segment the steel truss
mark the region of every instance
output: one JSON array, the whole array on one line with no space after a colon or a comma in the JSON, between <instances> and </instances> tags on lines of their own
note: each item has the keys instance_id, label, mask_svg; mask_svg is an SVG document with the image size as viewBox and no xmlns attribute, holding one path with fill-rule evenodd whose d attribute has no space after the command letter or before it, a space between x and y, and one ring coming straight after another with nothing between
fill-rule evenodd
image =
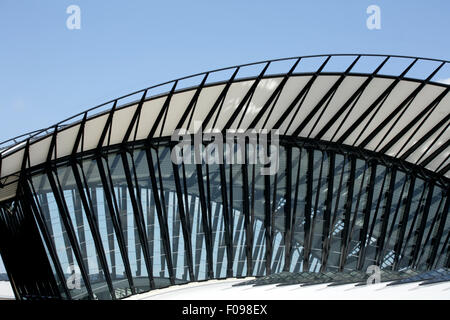
<instances>
[{"instance_id":1,"label":"steel truss","mask_svg":"<svg viewBox=\"0 0 450 320\"><path fill-rule=\"evenodd\" d=\"M18 184L16 196L0 203L0 250L17 299L53 298L58 299L114 299L175 284L219 278L269 275L283 271L290 272L362 271L374 264L386 270L396 271L411 268L423 271L450 266L448 215L450 199L450 181L445 175L450 169L447 156L433 171L425 168L449 148L449 141L431 149L449 127L450 114L446 115L413 145L406 148L412 134L393 157L386 154L406 133L419 130L450 90L448 85L398 132L387 141L388 135L411 104L447 61L428 60L439 63L425 79L417 80L418 86L392 109L389 115L370 134L360 130L353 146L344 142L367 120L373 120L393 91L417 63L425 59L411 57L381 56L382 61L343 103L316 134L312 135L346 77L351 74L360 59L369 55L324 55L319 67L294 97L287 109L277 115L273 128L286 128L280 138L280 171L273 176L258 174L258 164L173 164L169 157L174 144L168 137L161 137L169 116L172 95L187 89L178 87L183 78L162 84L170 86L167 97L145 139L136 139L143 108L151 87L111 101L112 107L103 113L107 118L95 149L85 150L86 125L96 107L77 115L79 128L70 155L58 158L57 145L58 134L67 127L67 120L26 137L24 146L16 149L23 152L20 174L14 182ZM201 79L176 125L176 129L190 127L202 89L212 85L206 82L216 72L228 70L232 73L203 119L203 126L216 125L231 85L237 81L240 69L258 64L262 69L250 79L254 80L229 118L223 123L222 130L242 124L259 85L268 75L270 66L279 61L292 61L290 68L250 122L249 127L265 126L276 113L276 105L290 76L295 75L298 64L309 57L295 57L233 67L197 74ZM394 58L407 58L411 61L398 75L388 78L393 81L336 140L336 135L365 91L387 62ZM295 125L307 97L319 76L325 74L338 75L337 79L303 118ZM114 116L119 109L136 106L120 143L111 143ZM44 163L30 166L30 146L44 137L52 137ZM340 73L324 72L332 57L351 57L351 63ZM72 288L66 266L78 266L81 288ZM408 158L431 139L431 143L415 163L407 162ZM386 130L373 152L366 148L382 130ZM120 106L120 100L139 93L139 101ZM38 265L31 271L27 269L31 262ZM297 136L309 127L307 136ZM0 173L4 157L0 155ZM1 181L7 185L9 176Z\"/></svg>"}]
</instances>

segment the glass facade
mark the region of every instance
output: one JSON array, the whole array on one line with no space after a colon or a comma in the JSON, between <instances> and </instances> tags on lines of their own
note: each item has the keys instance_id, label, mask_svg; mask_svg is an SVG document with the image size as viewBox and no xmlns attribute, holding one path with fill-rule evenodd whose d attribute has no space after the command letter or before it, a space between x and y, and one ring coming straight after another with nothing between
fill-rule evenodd
<instances>
[{"instance_id":1,"label":"glass facade","mask_svg":"<svg viewBox=\"0 0 450 320\"><path fill-rule=\"evenodd\" d=\"M97 106L53 126L0 143L0 253L17 299L116 299L172 285L211 279L288 274L334 274L345 275L364 272L372 265L380 266L387 273L420 272L450 267L449 243L450 167L448 132L448 101L449 85L435 82L435 76L449 61L408 57L358 54L294 57L220 69L150 87ZM178 129L185 129L191 134L211 130L225 134L229 130L276 130L279 137L278 170L269 176L260 174L268 165L246 161L242 164L225 159L219 163L174 163L170 157L174 142L169 139ZM431 62L426 78L412 79L407 74L423 62ZM409 62L394 73L385 73L384 68L400 60ZM330 72L328 67L345 56L344 69ZM278 63L287 63L288 70L271 69ZM313 60L317 62L317 69L304 68ZM248 157L250 133L244 140ZM200 139L205 146L210 143L205 133ZM230 75L217 77L223 70ZM258 138L259 147L267 146Z\"/></svg>"},{"instance_id":2,"label":"glass facade","mask_svg":"<svg viewBox=\"0 0 450 320\"><path fill-rule=\"evenodd\" d=\"M378 265L385 270L427 270L448 266L448 191L431 181L424 180L413 172L406 172L396 165L373 158L365 159L350 151L336 150L318 145L314 147L301 141L281 141L279 156L279 171L273 175L260 175L260 164L172 164L170 142L161 142L147 147L137 144L126 150L112 149L100 156L86 155L75 162L62 161L54 166L33 172L28 179L27 187L32 196L30 208L61 299L116 299L158 288L194 281L231 277L261 276L283 272L349 272L366 269L370 265ZM9 209L4 204L0 210L4 220Z\"/></svg>"}]
</instances>

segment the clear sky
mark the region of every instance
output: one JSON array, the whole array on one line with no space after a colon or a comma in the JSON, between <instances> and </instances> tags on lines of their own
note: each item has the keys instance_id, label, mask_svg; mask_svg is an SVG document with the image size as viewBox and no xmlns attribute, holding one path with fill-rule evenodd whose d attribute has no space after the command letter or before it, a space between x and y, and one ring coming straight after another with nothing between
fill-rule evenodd
<instances>
[{"instance_id":1,"label":"clear sky","mask_svg":"<svg viewBox=\"0 0 450 320\"><path fill-rule=\"evenodd\" d=\"M291 1L235 0L218 1L208 0L172 1L56 0L27 1L23 0L0 0L0 113L2 122L0 132L1 141L29 131L49 126L90 107L138 89L183 76L212 69L273 58L326 53L373 53L406 55L450 59L450 0L340 0ZM367 7L374 4L381 8L381 30L370 30L366 27ZM66 27L67 7L73 4L81 8L81 30L70 30Z\"/></svg>"}]
</instances>

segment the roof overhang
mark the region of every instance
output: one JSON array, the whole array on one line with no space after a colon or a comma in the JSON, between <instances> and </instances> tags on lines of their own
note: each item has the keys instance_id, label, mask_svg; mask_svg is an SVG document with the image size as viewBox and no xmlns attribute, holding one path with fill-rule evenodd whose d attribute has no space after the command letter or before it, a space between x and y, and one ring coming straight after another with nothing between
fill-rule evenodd
<instances>
[{"instance_id":1,"label":"roof overhang","mask_svg":"<svg viewBox=\"0 0 450 320\"><path fill-rule=\"evenodd\" d=\"M293 66L284 74L268 74L267 69L272 61L260 63L262 71L252 77L240 78L236 76L243 66L230 68L231 74L225 81L207 82L213 72L195 75L200 80L197 85L179 89L179 84L184 78L143 90L124 97L133 101L119 105L118 99L70 118L69 121L40 132L2 150L0 160L0 201L13 197L20 174L24 169L36 167L50 161L75 156L88 151L124 143L171 136L175 129L184 128L194 134L194 122L201 121L204 131L215 129L222 131L228 129L278 129L281 135L334 143L372 152L410 163L449 180L450 176L450 85L431 81L431 75L425 79L415 79L406 77L408 70L418 61L415 57L398 76L378 74L379 71L390 57L382 57L382 63L371 73L351 73L352 69L361 56L353 56L351 65L342 72L325 72L324 68L332 56L324 56L324 61L316 72L297 72L298 64L305 57L292 59ZM152 88L167 88L166 93L153 93ZM438 67L430 75L435 74L446 62L437 62Z\"/></svg>"}]
</instances>

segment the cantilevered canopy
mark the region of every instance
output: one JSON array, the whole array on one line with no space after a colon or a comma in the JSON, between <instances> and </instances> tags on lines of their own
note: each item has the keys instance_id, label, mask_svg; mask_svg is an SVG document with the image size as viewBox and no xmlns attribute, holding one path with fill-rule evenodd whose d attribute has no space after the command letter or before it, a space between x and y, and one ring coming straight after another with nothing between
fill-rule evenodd
<instances>
[{"instance_id":1,"label":"cantilevered canopy","mask_svg":"<svg viewBox=\"0 0 450 320\"><path fill-rule=\"evenodd\" d=\"M450 85L441 81L450 77L450 61L396 56L364 55L346 55L345 54L288 58L261 62L221 69L191 76L168 82L139 91L90 109L46 129L40 130L3 142L0 146L0 202L15 196L18 177L26 169L41 166L50 161L90 152L118 144L170 136L176 128L186 128L193 134L195 121L200 121L204 129L279 129L280 135L300 137L317 141L323 141L377 155L403 163L414 169L421 175L431 175L442 183L448 186L450 175Z\"/></svg>"}]
</instances>

